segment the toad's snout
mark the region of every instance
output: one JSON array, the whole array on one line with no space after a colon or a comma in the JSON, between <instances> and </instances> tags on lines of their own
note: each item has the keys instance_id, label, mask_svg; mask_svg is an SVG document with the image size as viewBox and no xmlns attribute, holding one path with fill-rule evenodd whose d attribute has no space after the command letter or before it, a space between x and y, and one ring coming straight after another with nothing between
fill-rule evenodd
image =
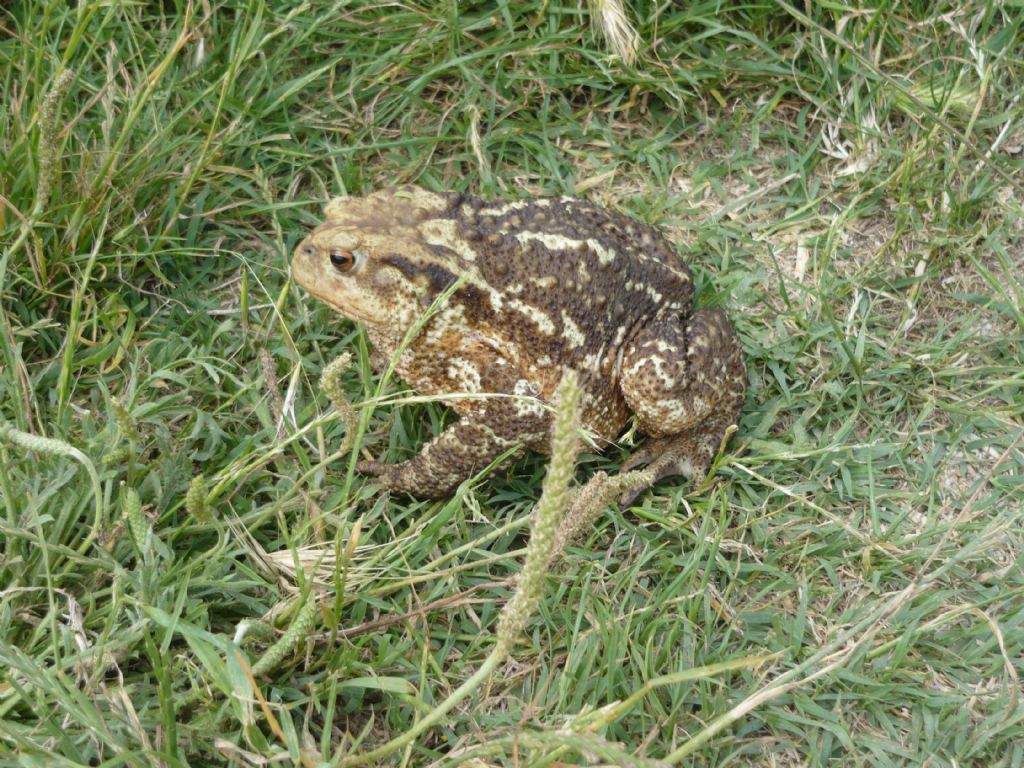
<instances>
[{"instance_id":1,"label":"toad's snout","mask_svg":"<svg viewBox=\"0 0 1024 768\"><path fill-rule=\"evenodd\" d=\"M312 258L315 254L315 249L311 237L307 237L300 242L296 247L293 254L296 257Z\"/></svg>"},{"instance_id":2,"label":"toad's snout","mask_svg":"<svg viewBox=\"0 0 1024 768\"><path fill-rule=\"evenodd\" d=\"M307 287L316 269L316 257L317 249L313 242L311 237L307 237L298 244L293 251L290 267L290 277L301 286Z\"/></svg>"}]
</instances>

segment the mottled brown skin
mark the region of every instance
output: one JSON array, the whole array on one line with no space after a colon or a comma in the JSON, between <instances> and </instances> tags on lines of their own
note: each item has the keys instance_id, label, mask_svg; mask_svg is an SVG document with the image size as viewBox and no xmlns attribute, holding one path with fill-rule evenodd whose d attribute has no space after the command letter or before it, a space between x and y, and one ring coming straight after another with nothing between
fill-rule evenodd
<instances>
[{"instance_id":1,"label":"mottled brown skin","mask_svg":"<svg viewBox=\"0 0 1024 768\"><path fill-rule=\"evenodd\" d=\"M410 329L444 290L462 281L397 358L395 372L417 392L440 396L461 417L410 460L397 464L361 462L360 471L378 476L384 487L422 497L442 497L511 448L521 446L546 452L551 422L549 404L564 370L575 369L581 386L581 413L586 426L602 440L614 440L635 414L639 431L651 437L628 465L651 463L659 476L681 473L694 482L702 479L729 426L736 422L745 392L745 369L737 336L721 309L694 310L692 276L662 235L653 227L579 199L566 198L490 203L469 195L432 193L415 187L401 187L358 198L338 198L326 206L326 220L295 249L291 272L298 283L345 316L364 324L371 342L384 361L393 358ZM465 393L507 395L472 399L454 396Z\"/></svg>"}]
</instances>

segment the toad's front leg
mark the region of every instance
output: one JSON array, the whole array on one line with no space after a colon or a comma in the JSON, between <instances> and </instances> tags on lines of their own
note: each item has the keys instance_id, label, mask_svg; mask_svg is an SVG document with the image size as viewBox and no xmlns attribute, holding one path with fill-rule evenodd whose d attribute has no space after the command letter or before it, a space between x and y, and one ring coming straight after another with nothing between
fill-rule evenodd
<instances>
[{"instance_id":1,"label":"toad's front leg","mask_svg":"<svg viewBox=\"0 0 1024 768\"><path fill-rule=\"evenodd\" d=\"M459 484L482 470L508 450L531 444L543 439L549 427L549 417L540 402L524 408L523 402L496 399L467 414L425 445L413 459L395 464L373 461L363 461L357 466L360 471L377 477L384 488L423 498L437 498L449 495Z\"/></svg>"}]
</instances>

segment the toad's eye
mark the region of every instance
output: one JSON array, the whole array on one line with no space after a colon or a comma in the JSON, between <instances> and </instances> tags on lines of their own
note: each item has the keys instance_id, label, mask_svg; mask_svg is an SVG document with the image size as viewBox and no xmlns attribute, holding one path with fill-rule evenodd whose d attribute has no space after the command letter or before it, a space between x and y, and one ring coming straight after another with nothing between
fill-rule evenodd
<instances>
[{"instance_id":1,"label":"toad's eye","mask_svg":"<svg viewBox=\"0 0 1024 768\"><path fill-rule=\"evenodd\" d=\"M352 269L355 264L355 256L352 251L336 248L331 250L329 255L331 263L339 272L346 272Z\"/></svg>"}]
</instances>

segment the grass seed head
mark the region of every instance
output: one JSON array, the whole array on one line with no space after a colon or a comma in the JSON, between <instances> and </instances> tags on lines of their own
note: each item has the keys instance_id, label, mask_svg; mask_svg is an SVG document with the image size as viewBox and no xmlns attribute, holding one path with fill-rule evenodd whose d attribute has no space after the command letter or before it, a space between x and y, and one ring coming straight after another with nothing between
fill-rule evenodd
<instances>
[{"instance_id":1,"label":"grass seed head","mask_svg":"<svg viewBox=\"0 0 1024 768\"><path fill-rule=\"evenodd\" d=\"M612 51L625 65L630 66L634 64L640 41L639 35L632 24L621 0L590 0L592 23L606 40Z\"/></svg>"}]
</instances>

